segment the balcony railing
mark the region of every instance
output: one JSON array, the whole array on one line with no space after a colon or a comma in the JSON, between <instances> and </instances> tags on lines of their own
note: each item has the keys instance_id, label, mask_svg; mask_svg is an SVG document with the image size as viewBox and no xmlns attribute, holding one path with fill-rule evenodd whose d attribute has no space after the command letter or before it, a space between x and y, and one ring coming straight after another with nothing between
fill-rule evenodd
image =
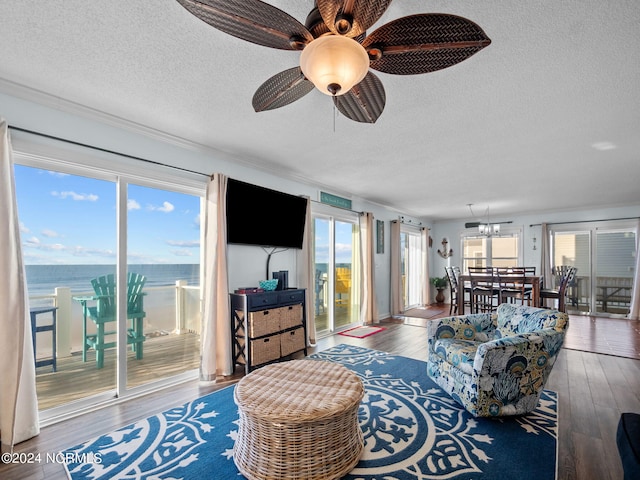
<instances>
[{"instance_id":1,"label":"balcony railing","mask_svg":"<svg viewBox=\"0 0 640 480\"><path fill-rule=\"evenodd\" d=\"M127 388L140 385L199 368L199 338L201 327L201 291L199 286L187 285L185 281L176 281L175 285L145 288L144 306L146 314L144 321L144 356L138 361L133 353L127 355ZM78 296L91 296L94 292L82 291L72 291L67 287L56 287L51 295L39 295L30 297L30 307L57 306L56 335L57 371L53 372L51 366L43 366L36 369L36 384L40 411L115 388L115 371L116 351L112 348L105 353L105 368L97 369L94 351L90 350L86 363L82 361L82 326L83 318L81 305L72 298ZM52 332L41 332L37 334L35 356L38 360L52 357ZM50 322L46 315L38 318L38 325ZM87 325L89 334L96 329L90 320Z\"/></svg>"}]
</instances>

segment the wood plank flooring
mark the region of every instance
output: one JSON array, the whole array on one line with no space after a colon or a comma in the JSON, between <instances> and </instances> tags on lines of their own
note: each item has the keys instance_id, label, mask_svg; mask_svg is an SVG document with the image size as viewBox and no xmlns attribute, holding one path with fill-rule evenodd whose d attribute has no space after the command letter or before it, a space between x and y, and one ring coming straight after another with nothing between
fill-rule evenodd
<instances>
[{"instance_id":1,"label":"wood plank flooring","mask_svg":"<svg viewBox=\"0 0 640 480\"><path fill-rule=\"evenodd\" d=\"M619 480L624 476L615 441L617 425L621 412L640 412L640 360L562 348L546 387L559 393L559 435L558 480ZM194 381L109 407L44 428L40 435L17 446L16 452L54 453L74 445L193 399L233 383L243 375L239 368L236 374L212 386L203 386ZM396 318L383 322L384 331L362 339L333 335L320 339L316 347L309 349L311 353L342 343L367 347L426 361L427 357L426 332L421 319ZM61 480L67 478L62 465L41 463L28 465L0 465L0 477L4 480Z\"/></svg>"}]
</instances>

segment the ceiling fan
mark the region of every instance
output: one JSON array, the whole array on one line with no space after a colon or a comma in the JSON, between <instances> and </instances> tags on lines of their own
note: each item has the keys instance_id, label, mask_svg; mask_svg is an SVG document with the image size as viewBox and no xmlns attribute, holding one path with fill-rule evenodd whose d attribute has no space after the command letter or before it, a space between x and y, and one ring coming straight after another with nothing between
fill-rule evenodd
<instances>
[{"instance_id":1,"label":"ceiling fan","mask_svg":"<svg viewBox=\"0 0 640 480\"><path fill-rule=\"evenodd\" d=\"M226 33L256 44L279 49L301 51L300 65L283 71L266 80L255 92L252 103L256 112L283 107L303 97L315 87L323 93L331 95L337 110L350 119L358 122L375 123L384 109L386 98L382 82L368 68L389 74L409 75L433 72L459 63L489 45L491 41L477 24L462 17L446 14L416 14L393 20L367 35L366 30L380 18L392 0L317 0L308 16L304 25L285 12L260 0L177 0L186 10L210 25Z\"/></svg>"}]
</instances>

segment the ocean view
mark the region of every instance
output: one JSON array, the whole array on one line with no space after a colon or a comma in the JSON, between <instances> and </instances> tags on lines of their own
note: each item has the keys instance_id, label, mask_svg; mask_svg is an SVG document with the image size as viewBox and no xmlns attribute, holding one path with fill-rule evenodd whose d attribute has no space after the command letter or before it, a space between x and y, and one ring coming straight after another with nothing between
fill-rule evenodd
<instances>
[{"instance_id":1,"label":"ocean view","mask_svg":"<svg viewBox=\"0 0 640 480\"><path fill-rule=\"evenodd\" d=\"M49 295L54 293L55 287L69 287L73 293L78 292L92 291L91 280L97 277L115 272L115 265L26 265L26 271L29 296ZM133 264L129 266L129 271L147 276L146 287L153 287L175 285L176 280L186 280L192 287L200 284L200 264Z\"/></svg>"}]
</instances>

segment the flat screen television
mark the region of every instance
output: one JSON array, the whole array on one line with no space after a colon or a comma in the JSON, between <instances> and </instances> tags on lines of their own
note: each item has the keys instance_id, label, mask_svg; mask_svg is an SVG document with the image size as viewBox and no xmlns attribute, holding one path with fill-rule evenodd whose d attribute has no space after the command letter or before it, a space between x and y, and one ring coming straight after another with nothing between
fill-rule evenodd
<instances>
[{"instance_id":1,"label":"flat screen television","mask_svg":"<svg viewBox=\"0 0 640 480\"><path fill-rule=\"evenodd\" d=\"M239 244L269 247L296 248L302 249L308 199L229 178L227 187L226 210L227 242L231 244Z\"/></svg>"}]
</instances>

